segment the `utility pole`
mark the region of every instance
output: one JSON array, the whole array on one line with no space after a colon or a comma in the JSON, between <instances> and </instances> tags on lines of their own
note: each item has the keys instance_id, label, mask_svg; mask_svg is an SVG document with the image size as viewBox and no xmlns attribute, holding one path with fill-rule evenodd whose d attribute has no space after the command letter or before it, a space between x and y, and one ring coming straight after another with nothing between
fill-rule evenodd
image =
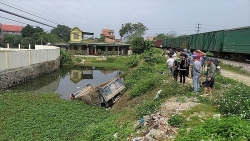
<instances>
[{"instance_id":1,"label":"utility pole","mask_svg":"<svg viewBox=\"0 0 250 141\"><path fill-rule=\"evenodd\" d=\"M200 30L200 25L202 25L198 23L196 28L197 28L196 32L197 30L197 34L198 34Z\"/></svg>"}]
</instances>

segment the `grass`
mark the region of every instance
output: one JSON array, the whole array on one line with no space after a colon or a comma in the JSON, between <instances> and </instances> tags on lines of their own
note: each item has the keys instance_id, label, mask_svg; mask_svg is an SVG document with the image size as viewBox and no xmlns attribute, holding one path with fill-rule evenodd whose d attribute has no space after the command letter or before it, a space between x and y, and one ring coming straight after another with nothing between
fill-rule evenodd
<instances>
[{"instance_id":1,"label":"grass","mask_svg":"<svg viewBox=\"0 0 250 141\"><path fill-rule=\"evenodd\" d=\"M248 76L250 75L250 72L246 70L242 69L244 67L236 67L229 64L220 63L219 65L220 65L222 69L228 70L238 74L240 74Z\"/></svg>"},{"instance_id":2,"label":"grass","mask_svg":"<svg viewBox=\"0 0 250 141\"><path fill-rule=\"evenodd\" d=\"M177 101L182 102L186 102L185 97L197 97L200 104L182 113L185 118L180 130L184 131L188 128L195 128L204 124L206 120L212 117L212 115L218 113L214 101L221 93L225 91L229 84L234 85L238 82L219 75L216 79L212 98L207 97L205 98L192 94L192 86L188 85L182 87L170 77L167 75L165 62L166 58L162 57L160 58L144 55L144 57L149 59L147 63L142 57L133 69L127 66L128 62L138 58L129 56L109 57L105 61L101 58L74 58L72 63L79 66L92 67L103 67L107 69L118 69L124 71L123 77L127 88L120 100L115 104L109 112L102 108L87 105L80 101L68 101L60 99L59 95L51 94L37 94L24 92L6 91L0 95L0 114L0 140L96 140L124 140L134 132L134 123L143 116L157 112L161 104L171 97L177 97ZM158 98L154 100L158 90L163 90ZM161 55L161 49L154 49L155 54ZM77 64L83 59L86 61L84 65ZM118 132L118 138L116 139L112 136ZM163 72L166 74L159 74Z\"/></svg>"}]
</instances>

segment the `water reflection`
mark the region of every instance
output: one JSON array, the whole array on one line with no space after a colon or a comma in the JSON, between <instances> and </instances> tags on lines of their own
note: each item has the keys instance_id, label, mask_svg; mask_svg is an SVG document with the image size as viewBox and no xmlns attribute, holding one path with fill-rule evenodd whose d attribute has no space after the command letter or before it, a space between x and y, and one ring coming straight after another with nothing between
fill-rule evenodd
<instances>
[{"instance_id":1,"label":"water reflection","mask_svg":"<svg viewBox=\"0 0 250 141\"><path fill-rule=\"evenodd\" d=\"M57 71L52 73L38 78L26 83L27 84L22 84L18 86L12 88L10 88L14 90L29 91L33 91L43 93L51 93L56 92L54 93L59 93L63 99L69 99L69 94L70 94L78 90L82 87L86 86L88 84L97 85L109 80L115 77L119 72L120 71L108 70L94 70L86 68L72 68L74 69L61 68L61 69Z\"/></svg>"}]
</instances>

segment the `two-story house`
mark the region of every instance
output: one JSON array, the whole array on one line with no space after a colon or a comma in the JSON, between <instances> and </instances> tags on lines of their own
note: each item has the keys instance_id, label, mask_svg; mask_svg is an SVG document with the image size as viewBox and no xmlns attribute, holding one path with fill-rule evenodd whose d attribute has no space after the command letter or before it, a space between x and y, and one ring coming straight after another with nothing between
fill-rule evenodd
<instances>
[{"instance_id":1,"label":"two-story house","mask_svg":"<svg viewBox=\"0 0 250 141\"><path fill-rule=\"evenodd\" d=\"M108 29L102 29L102 34L106 35L105 36L105 42L108 43L115 43L116 42L115 39L114 30Z\"/></svg>"},{"instance_id":2,"label":"two-story house","mask_svg":"<svg viewBox=\"0 0 250 141\"><path fill-rule=\"evenodd\" d=\"M120 43L120 41L115 39L114 32L113 30L104 30L106 32L102 32L108 36L105 36L107 42L97 42L99 41L92 38L93 39L85 39L84 35L93 35L94 33L87 32L83 32L82 30L77 27L75 27L71 29L70 34L70 41L67 43L56 43L53 45L58 46L59 46L68 50L74 53L74 54L85 55L97 55L101 53L102 55L107 54L111 54L128 55L130 51L129 48L130 45L128 44L124 44Z\"/></svg>"},{"instance_id":3,"label":"two-story house","mask_svg":"<svg viewBox=\"0 0 250 141\"><path fill-rule=\"evenodd\" d=\"M23 27L21 26L16 25L12 25L2 24L0 22L0 38L2 38L6 35L12 34L13 35L21 35L21 32Z\"/></svg>"}]
</instances>

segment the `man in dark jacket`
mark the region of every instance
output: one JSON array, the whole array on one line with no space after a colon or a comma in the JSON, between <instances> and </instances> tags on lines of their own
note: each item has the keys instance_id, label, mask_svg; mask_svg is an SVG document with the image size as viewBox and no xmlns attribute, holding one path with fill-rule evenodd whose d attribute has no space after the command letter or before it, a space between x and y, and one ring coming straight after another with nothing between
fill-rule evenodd
<instances>
[{"instance_id":1,"label":"man in dark jacket","mask_svg":"<svg viewBox=\"0 0 250 141\"><path fill-rule=\"evenodd\" d=\"M187 68L188 63L186 58L186 54L182 53L180 55L180 59L181 57L179 72L180 70L180 82L181 84L185 84L185 80Z\"/></svg>"}]
</instances>

